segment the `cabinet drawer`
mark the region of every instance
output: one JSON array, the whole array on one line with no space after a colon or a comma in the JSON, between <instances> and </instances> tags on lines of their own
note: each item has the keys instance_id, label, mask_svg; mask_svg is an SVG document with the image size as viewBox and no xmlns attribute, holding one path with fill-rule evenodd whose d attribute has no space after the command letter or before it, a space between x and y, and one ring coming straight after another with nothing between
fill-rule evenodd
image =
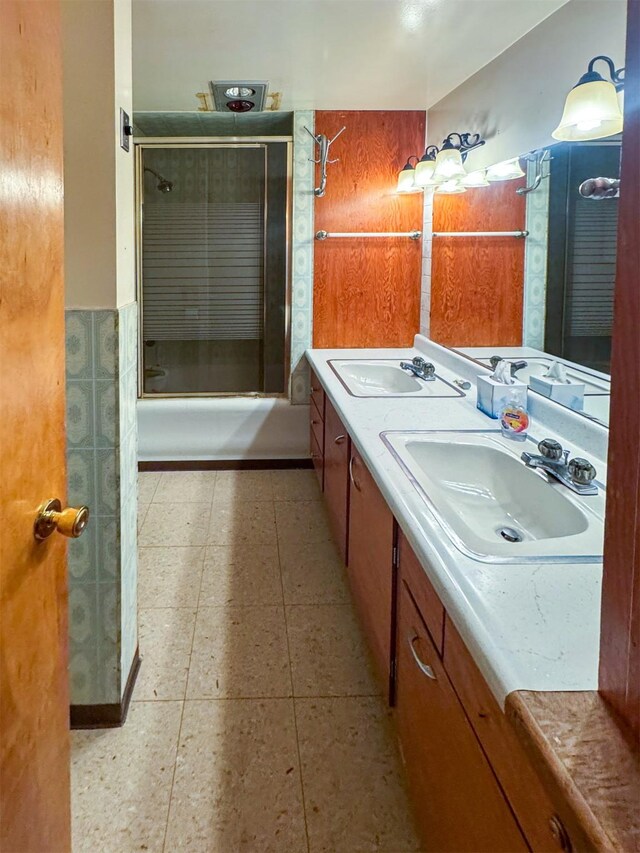
<instances>
[{"instance_id":1,"label":"cabinet drawer","mask_svg":"<svg viewBox=\"0 0 640 853\"><path fill-rule=\"evenodd\" d=\"M321 452L324 453L324 421L320 416L317 409L312 402L309 408L310 420L310 428L312 433Z\"/></svg>"},{"instance_id":2,"label":"cabinet drawer","mask_svg":"<svg viewBox=\"0 0 640 853\"><path fill-rule=\"evenodd\" d=\"M315 404L316 408L321 420L324 420L325 412L325 394L323 389L313 370L311 368L310 375L310 394L312 403Z\"/></svg>"},{"instance_id":3,"label":"cabinet drawer","mask_svg":"<svg viewBox=\"0 0 640 853\"><path fill-rule=\"evenodd\" d=\"M399 553L399 563L404 578L409 588L438 652L442 657L443 651L445 610L439 598L421 565L403 533L399 531L398 543Z\"/></svg>"},{"instance_id":4,"label":"cabinet drawer","mask_svg":"<svg viewBox=\"0 0 640 853\"><path fill-rule=\"evenodd\" d=\"M346 565L347 559L347 546L349 481L350 437L328 397L325 401L324 448L324 489L326 505L331 529L342 560Z\"/></svg>"},{"instance_id":5,"label":"cabinet drawer","mask_svg":"<svg viewBox=\"0 0 640 853\"><path fill-rule=\"evenodd\" d=\"M514 853L528 849L493 773L459 702L400 571L398 598L396 719L412 800L422 833L425 850L440 853L447 851L482 853Z\"/></svg>"},{"instance_id":6,"label":"cabinet drawer","mask_svg":"<svg viewBox=\"0 0 640 853\"><path fill-rule=\"evenodd\" d=\"M517 735L499 705L453 624L447 616L445 627L444 665L448 675L481 744L497 775L530 847L535 851L584 850L592 849L571 814L556 808L524 750Z\"/></svg>"},{"instance_id":7,"label":"cabinet drawer","mask_svg":"<svg viewBox=\"0 0 640 853\"><path fill-rule=\"evenodd\" d=\"M319 481L320 489L324 491L324 461L322 452L317 442L313 429L310 429L310 452L315 471Z\"/></svg>"}]
</instances>

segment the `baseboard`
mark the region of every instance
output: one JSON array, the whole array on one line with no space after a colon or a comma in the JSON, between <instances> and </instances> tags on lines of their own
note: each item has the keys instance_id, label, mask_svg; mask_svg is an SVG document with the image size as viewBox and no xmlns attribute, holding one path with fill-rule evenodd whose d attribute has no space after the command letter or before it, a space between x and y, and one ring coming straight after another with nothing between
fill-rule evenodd
<instances>
[{"instance_id":1,"label":"baseboard","mask_svg":"<svg viewBox=\"0 0 640 853\"><path fill-rule=\"evenodd\" d=\"M70 705L70 729L91 729L120 727L125 723L132 695L142 660L139 655L139 649L136 649L127 680L121 703L85 705Z\"/></svg>"},{"instance_id":2,"label":"baseboard","mask_svg":"<svg viewBox=\"0 0 640 853\"><path fill-rule=\"evenodd\" d=\"M243 470L294 469L310 469L314 466L311 458L293 458L291 459L252 459L230 460L172 460L150 461L138 461L138 471L181 471L204 470Z\"/></svg>"}]
</instances>

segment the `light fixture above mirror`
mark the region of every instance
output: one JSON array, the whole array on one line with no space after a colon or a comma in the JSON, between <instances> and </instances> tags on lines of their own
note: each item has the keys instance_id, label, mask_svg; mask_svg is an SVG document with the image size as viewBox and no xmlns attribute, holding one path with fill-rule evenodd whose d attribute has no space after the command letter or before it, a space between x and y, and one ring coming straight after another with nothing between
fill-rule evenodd
<instances>
[{"instance_id":1,"label":"light fixture above mirror","mask_svg":"<svg viewBox=\"0 0 640 853\"><path fill-rule=\"evenodd\" d=\"M412 155L398 175L397 191L401 193L416 192L428 187L436 187L446 182L464 178L467 174L464 165L468 152L486 143L478 134L452 132L444 140L440 149L434 145L428 146L420 160L416 155ZM457 192L463 192L466 187L462 186ZM415 167L411 163L412 159L417 161ZM482 186L487 185L480 183L473 186Z\"/></svg>"},{"instance_id":2,"label":"light fixture above mirror","mask_svg":"<svg viewBox=\"0 0 640 853\"><path fill-rule=\"evenodd\" d=\"M623 125L623 117L621 101L624 82L624 68L617 69L609 56L600 55L595 57L589 62L587 71L566 97L564 109L559 125L552 133L552 137L561 141L586 141L608 137L621 132ZM601 74L594 70L595 63L600 61L606 63L611 80L607 81Z\"/></svg>"}]
</instances>

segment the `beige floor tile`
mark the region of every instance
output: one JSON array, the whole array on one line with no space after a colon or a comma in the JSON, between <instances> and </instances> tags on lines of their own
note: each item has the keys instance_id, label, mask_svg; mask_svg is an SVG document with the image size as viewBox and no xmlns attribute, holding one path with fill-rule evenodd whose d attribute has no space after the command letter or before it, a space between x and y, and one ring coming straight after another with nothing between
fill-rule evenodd
<instances>
[{"instance_id":1,"label":"beige floor tile","mask_svg":"<svg viewBox=\"0 0 640 853\"><path fill-rule=\"evenodd\" d=\"M265 700L193 701L186 702L165 849L170 852L185 850L191 853L303 853L307 850L292 704L291 700Z\"/></svg>"},{"instance_id":2,"label":"beige floor tile","mask_svg":"<svg viewBox=\"0 0 640 853\"><path fill-rule=\"evenodd\" d=\"M269 501L273 499L273 494L271 476L271 471L266 470L222 471L218 472L214 496L216 501L227 501L235 503L239 501Z\"/></svg>"},{"instance_id":3,"label":"beige floor tile","mask_svg":"<svg viewBox=\"0 0 640 853\"><path fill-rule=\"evenodd\" d=\"M273 501L230 501L214 498L208 537L208 544L239 547L247 545L271 545L277 542L275 523L274 506Z\"/></svg>"},{"instance_id":4,"label":"beige floor tile","mask_svg":"<svg viewBox=\"0 0 640 853\"><path fill-rule=\"evenodd\" d=\"M314 470L300 469L292 470L275 470L271 472L273 495L274 500L319 500L323 497Z\"/></svg>"},{"instance_id":5,"label":"beige floor tile","mask_svg":"<svg viewBox=\"0 0 640 853\"><path fill-rule=\"evenodd\" d=\"M151 546L200 546L206 544L206 540L211 508L210 503L198 502L169 504L161 503L151 504L141 530L138 543L140 547Z\"/></svg>"},{"instance_id":6,"label":"beige floor tile","mask_svg":"<svg viewBox=\"0 0 640 853\"><path fill-rule=\"evenodd\" d=\"M174 472L163 472L153 498L153 502L173 503L186 502L208 502L212 500L217 475L215 471L178 471Z\"/></svg>"},{"instance_id":7,"label":"beige floor tile","mask_svg":"<svg viewBox=\"0 0 640 853\"><path fill-rule=\"evenodd\" d=\"M161 472L138 472L138 499L140 503L150 503L152 500L161 477Z\"/></svg>"},{"instance_id":8,"label":"beige floor tile","mask_svg":"<svg viewBox=\"0 0 640 853\"><path fill-rule=\"evenodd\" d=\"M256 605L260 604L281 605L283 601L278 550L276 545L245 546L208 546L206 552L199 602L200 606L241 605Z\"/></svg>"},{"instance_id":9,"label":"beige floor tile","mask_svg":"<svg viewBox=\"0 0 640 853\"><path fill-rule=\"evenodd\" d=\"M138 502L137 513L137 528L138 534L141 530L148 511L150 504Z\"/></svg>"},{"instance_id":10,"label":"beige floor tile","mask_svg":"<svg viewBox=\"0 0 640 853\"><path fill-rule=\"evenodd\" d=\"M294 696L304 697L315 696L364 696L379 695L381 691L374 677L368 653L351 604L334 605L290 606L286 608L286 615L292 673Z\"/></svg>"},{"instance_id":11,"label":"beige floor tile","mask_svg":"<svg viewBox=\"0 0 640 853\"><path fill-rule=\"evenodd\" d=\"M161 853L168 813L182 708L182 702L132 702L125 727L114 729L72 732L72 805L73 853L123 853L145 850L151 853Z\"/></svg>"},{"instance_id":12,"label":"beige floor tile","mask_svg":"<svg viewBox=\"0 0 640 853\"><path fill-rule=\"evenodd\" d=\"M280 539L279 549L285 604L317 604L346 603L350 601L350 596L345 568L333 542L329 540L312 543L290 539Z\"/></svg>"},{"instance_id":13,"label":"beige floor tile","mask_svg":"<svg viewBox=\"0 0 640 853\"><path fill-rule=\"evenodd\" d=\"M204 547L158 547L140 548L138 554L138 599L140 606L145 608L180 607L188 607L193 608L197 607L205 551Z\"/></svg>"},{"instance_id":14,"label":"beige floor tile","mask_svg":"<svg viewBox=\"0 0 640 853\"><path fill-rule=\"evenodd\" d=\"M310 853L364 853L396 850L415 851L421 848L414 830L400 765L387 710L379 698L296 699L295 703Z\"/></svg>"},{"instance_id":15,"label":"beige floor tile","mask_svg":"<svg viewBox=\"0 0 640 853\"><path fill-rule=\"evenodd\" d=\"M331 538L326 511L322 502L297 500L298 501L275 501L276 522L279 540L283 542L299 542L312 543L325 541Z\"/></svg>"},{"instance_id":16,"label":"beige floor tile","mask_svg":"<svg viewBox=\"0 0 640 853\"><path fill-rule=\"evenodd\" d=\"M195 610L183 608L170 608L148 609L142 608L139 612L139 643L142 662L134 693L135 700L184 699L195 621Z\"/></svg>"},{"instance_id":17,"label":"beige floor tile","mask_svg":"<svg viewBox=\"0 0 640 853\"><path fill-rule=\"evenodd\" d=\"M261 606L254 607L202 607L198 610L187 692L188 698L286 697L292 695L284 615L283 607Z\"/></svg>"}]
</instances>

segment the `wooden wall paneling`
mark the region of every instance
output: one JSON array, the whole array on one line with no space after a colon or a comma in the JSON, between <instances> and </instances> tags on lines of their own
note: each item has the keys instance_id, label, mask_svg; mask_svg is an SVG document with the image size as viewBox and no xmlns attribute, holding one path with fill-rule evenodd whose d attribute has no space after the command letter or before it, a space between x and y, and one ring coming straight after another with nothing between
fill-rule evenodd
<instances>
[{"instance_id":1,"label":"wooden wall paneling","mask_svg":"<svg viewBox=\"0 0 640 853\"><path fill-rule=\"evenodd\" d=\"M522 344L525 240L518 238L471 237L467 238L434 238L432 251L430 336L439 343L449 346L514 346ZM525 179L493 183L490 187L472 189L461 195L434 195L433 231L500 231L525 229L525 198L514 191L525 184Z\"/></svg>"},{"instance_id":2,"label":"wooden wall paneling","mask_svg":"<svg viewBox=\"0 0 640 853\"><path fill-rule=\"evenodd\" d=\"M640 365L640 0L628 0L625 99L625 121L622 139L621 186L618 227L617 269L614 302L611 405L603 579L599 687L602 694L632 727L636 737L640 739Z\"/></svg>"},{"instance_id":3,"label":"wooden wall paneling","mask_svg":"<svg viewBox=\"0 0 640 853\"><path fill-rule=\"evenodd\" d=\"M410 346L419 328L422 242L403 238L356 238L316 241L314 263L314 347L371 347ZM395 192L398 172L411 154L422 155L425 142L425 113L421 111L317 111L315 130L332 138L344 124L346 128L330 151L340 161L329 166L326 195L315 202L315 229L340 232L383 231L405 232L422 228L423 194L400 195Z\"/></svg>"}]
</instances>

